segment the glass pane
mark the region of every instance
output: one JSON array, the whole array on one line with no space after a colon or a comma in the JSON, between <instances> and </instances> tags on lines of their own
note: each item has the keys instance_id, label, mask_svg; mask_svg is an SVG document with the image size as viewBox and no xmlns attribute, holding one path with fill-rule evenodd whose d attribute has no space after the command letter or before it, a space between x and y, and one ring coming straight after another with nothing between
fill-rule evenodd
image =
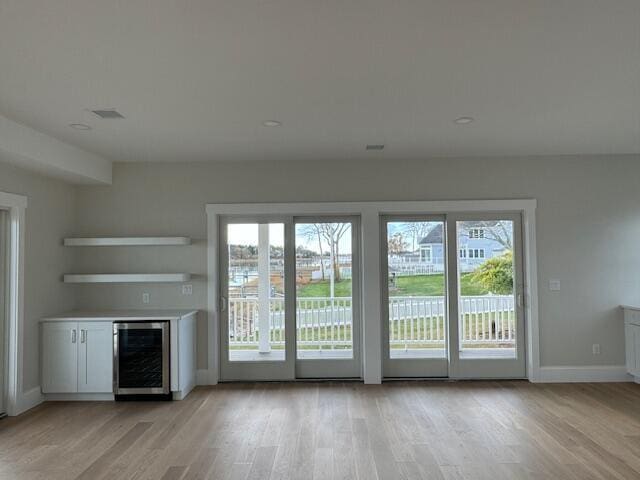
<instances>
[{"instance_id":1,"label":"glass pane","mask_svg":"<svg viewBox=\"0 0 640 480\"><path fill-rule=\"evenodd\" d=\"M460 358L514 358L516 354L516 331L514 279L513 238L514 222L507 220L490 221L457 221L457 241L460 252L468 252L458 258L459 319Z\"/></svg>"},{"instance_id":2,"label":"glass pane","mask_svg":"<svg viewBox=\"0 0 640 480\"><path fill-rule=\"evenodd\" d=\"M352 265L352 223L336 223L318 222L316 223L297 223L295 227L296 245L296 290L297 300L296 323L297 355L298 359L322 359L353 358Z\"/></svg>"},{"instance_id":3,"label":"glass pane","mask_svg":"<svg viewBox=\"0 0 640 480\"><path fill-rule=\"evenodd\" d=\"M119 375L118 388L163 388L163 352L162 329L153 329L121 329L118 333L118 369Z\"/></svg>"},{"instance_id":4,"label":"glass pane","mask_svg":"<svg viewBox=\"0 0 640 480\"><path fill-rule=\"evenodd\" d=\"M446 328L445 315L446 309L445 286L444 221L423 222L415 221L397 222L387 222L389 330L389 346L391 358L446 358Z\"/></svg>"},{"instance_id":5,"label":"glass pane","mask_svg":"<svg viewBox=\"0 0 640 480\"><path fill-rule=\"evenodd\" d=\"M227 229L228 257L228 340L230 361L285 361L285 303L284 280L284 223L263 224L253 223L251 224L228 224Z\"/></svg>"}]
</instances>

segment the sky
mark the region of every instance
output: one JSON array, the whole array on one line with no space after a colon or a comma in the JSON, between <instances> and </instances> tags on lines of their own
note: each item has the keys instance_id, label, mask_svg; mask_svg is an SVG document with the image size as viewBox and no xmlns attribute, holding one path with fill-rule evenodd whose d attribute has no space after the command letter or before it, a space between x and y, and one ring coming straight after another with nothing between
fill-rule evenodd
<instances>
[{"instance_id":1,"label":"sky","mask_svg":"<svg viewBox=\"0 0 640 480\"><path fill-rule=\"evenodd\" d=\"M227 235L229 244L240 245L258 245L258 223L251 224L229 224ZM284 244L284 224L280 223L270 223L269 227L270 245L282 247ZM319 251L317 239L308 241L303 235L296 235L296 247L301 246L304 248L317 252ZM351 234L345 233L342 237L339 243L339 249L341 254L351 254ZM297 232L306 224L296 224L296 232ZM326 243L322 246L326 253L329 249Z\"/></svg>"},{"instance_id":2,"label":"sky","mask_svg":"<svg viewBox=\"0 0 640 480\"><path fill-rule=\"evenodd\" d=\"M251 223L249 224L228 224L228 243L238 245L258 245L258 223ZM284 223L271 223L269 225L270 245L282 247L284 244ZM410 222L388 222L388 235L391 236L398 232L402 233L407 243L411 241L409 234L405 233L406 226ZM308 240L302 235L296 234L296 247L301 246L304 248L317 252L319 248L316 239ZM339 246L341 253L347 254L351 253L351 237L348 233L341 238ZM296 224L296 230L297 234L305 224ZM439 222L426 222L431 227L435 227ZM324 244L323 248L328 252L328 245Z\"/></svg>"}]
</instances>

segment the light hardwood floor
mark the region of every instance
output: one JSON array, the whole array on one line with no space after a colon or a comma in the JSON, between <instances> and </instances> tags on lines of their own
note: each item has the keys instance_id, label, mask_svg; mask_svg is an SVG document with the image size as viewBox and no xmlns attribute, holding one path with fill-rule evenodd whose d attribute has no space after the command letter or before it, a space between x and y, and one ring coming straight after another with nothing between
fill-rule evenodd
<instances>
[{"instance_id":1,"label":"light hardwood floor","mask_svg":"<svg viewBox=\"0 0 640 480\"><path fill-rule=\"evenodd\" d=\"M378 387L346 382L310 383L230 384L197 389L182 402L153 403L46 403L19 417L0 420L0 478L5 479L225 479L494 479L640 479L640 384L558 384L540 385L518 382L391 382Z\"/></svg>"}]
</instances>

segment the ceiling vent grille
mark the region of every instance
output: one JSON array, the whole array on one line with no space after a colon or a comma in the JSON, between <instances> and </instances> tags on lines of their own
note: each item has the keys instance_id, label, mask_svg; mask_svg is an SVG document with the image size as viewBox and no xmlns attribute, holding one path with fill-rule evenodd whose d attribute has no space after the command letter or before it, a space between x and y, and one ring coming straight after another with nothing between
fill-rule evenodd
<instances>
[{"instance_id":1,"label":"ceiling vent grille","mask_svg":"<svg viewBox=\"0 0 640 480\"><path fill-rule=\"evenodd\" d=\"M366 150L382 150L386 147L382 144L367 144L366 146Z\"/></svg>"},{"instance_id":2,"label":"ceiling vent grille","mask_svg":"<svg viewBox=\"0 0 640 480\"><path fill-rule=\"evenodd\" d=\"M103 119L121 119L126 118L116 110L114 109L98 109L96 110L92 110L92 113Z\"/></svg>"}]
</instances>

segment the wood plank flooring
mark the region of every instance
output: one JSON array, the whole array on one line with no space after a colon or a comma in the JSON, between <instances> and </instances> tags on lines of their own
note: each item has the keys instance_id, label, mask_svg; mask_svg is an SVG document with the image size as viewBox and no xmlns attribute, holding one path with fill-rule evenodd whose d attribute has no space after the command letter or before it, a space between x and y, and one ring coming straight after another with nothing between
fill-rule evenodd
<instances>
[{"instance_id":1,"label":"wood plank flooring","mask_svg":"<svg viewBox=\"0 0 640 480\"><path fill-rule=\"evenodd\" d=\"M348 479L378 480L457 479L640 479L640 384L532 384L521 381L497 382L391 382L376 387L350 382L229 384L195 389L183 402L119 403L112 402L46 403L21 416L0 420L0 478L13 480L102 479L151 479L174 480L199 479L241 480Z\"/></svg>"}]
</instances>

